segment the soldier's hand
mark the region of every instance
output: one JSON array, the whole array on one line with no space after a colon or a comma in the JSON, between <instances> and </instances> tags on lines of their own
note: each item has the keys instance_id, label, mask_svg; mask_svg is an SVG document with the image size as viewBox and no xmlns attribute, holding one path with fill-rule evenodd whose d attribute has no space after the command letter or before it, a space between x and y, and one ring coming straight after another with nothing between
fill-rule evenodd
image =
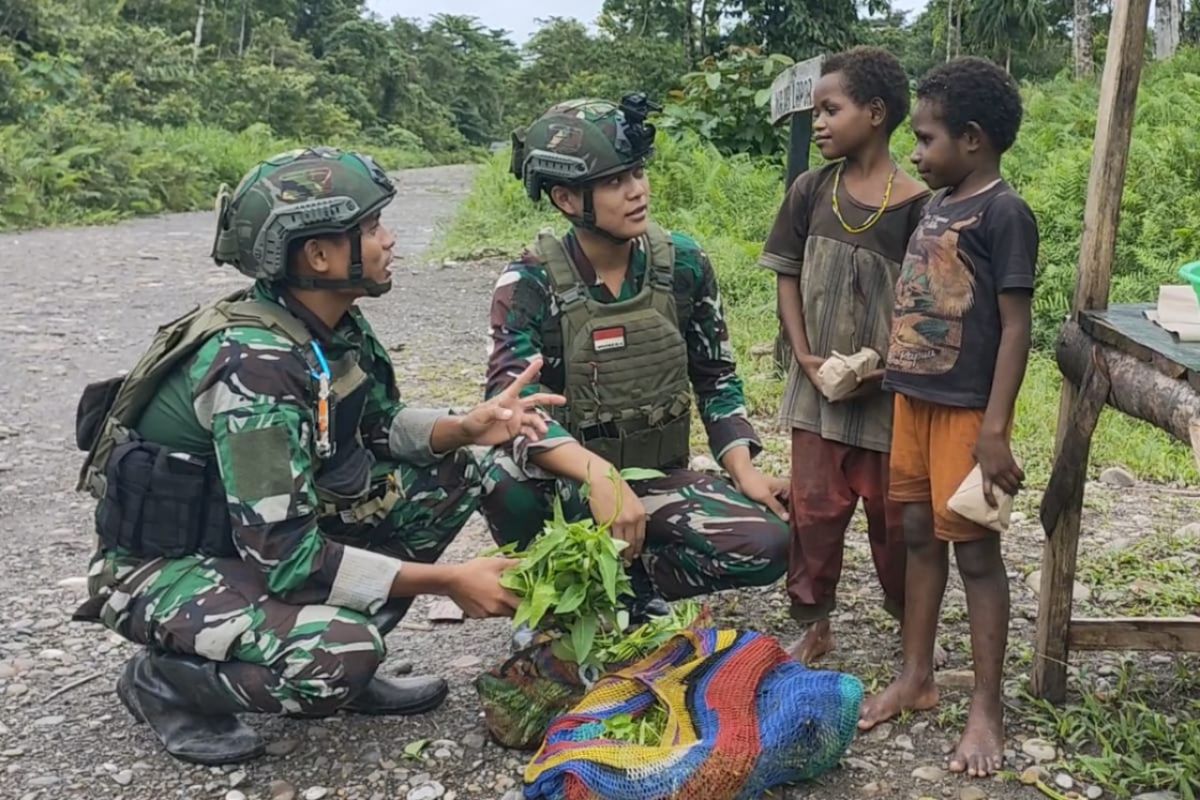
<instances>
[{"instance_id":1,"label":"soldier's hand","mask_svg":"<svg viewBox=\"0 0 1200 800\"><path fill-rule=\"evenodd\" d=\"M770 477L766 476L756 468L751 468L743 475L733 477L735 487L748 498L765 506L783 520L788 521L790 517L784 504L787 500L790 492L790 483L787 479Z\"/></svg>"},{"instance_id":2,"label":"soldier's hand","mask_svg":"<svg viewBox=\"0 0 1200 800\"><path fill-rule=\"evenodd\" d=\"M519 604L519 598L500 585L500 577L504 572L517 566L520 562L514 559L489 557L475 559L455 566L455 571L449 583L447 592L452 600L471 618L512 616Z\"/></svg>"},{"instance_id":3,"label":"soldier's hand","mask_svg":"<svg viewBox=\"0 0 1200 800\"><path fill-rule=\"evenodd\" d=\"M463 435L470 444L489 446L504 444L522 434L533 442L538 440L547 432L547 419L539 406L565 405L566 399L561 395L549 393L536 393L522 397L521 392L534 382L542 366L542 357L535 357L523 372L504 390L489 400L476 406L462 418L461 424Z\"/></svg>"},{"instance_id":4,"label":"soldier's hand","mask_svg":"<svg viewBox=\"0 0 1200 800\"><path fill-rule=\"evenodd\" d=\"M611 521L610 533L613 537L629 544L622 552L623 558L628 562L640 555L644 544L647 514L643 505L638 497L624 480L618 480L616 487L606 476L592 481L589 504L593 517L599 525Z\"/></svg>"}]
</instances>

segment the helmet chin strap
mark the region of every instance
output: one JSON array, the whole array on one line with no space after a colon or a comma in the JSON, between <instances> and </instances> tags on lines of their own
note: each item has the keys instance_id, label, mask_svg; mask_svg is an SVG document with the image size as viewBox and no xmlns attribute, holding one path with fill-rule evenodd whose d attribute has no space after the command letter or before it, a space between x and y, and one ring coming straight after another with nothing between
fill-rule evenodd
<instances>
[{"instance_id":1,"label":"helmet chin strap","mask_svg":"<svg viewBox=\"0 0 1200 800\"><path fill-rule=\"evenodd\" d=\"M288 284L304 289L325 289L330 290L363 289L369 297L378 297L387 293L393 287L390 279L383 283L363 277L364 272L361 253L361 231L356 227L347 232L351 247L349 274L347 279L333 279L295 276L289 275L287 279Z\"/></svg>"},{"instance_id":2,"label":"helmet chin strap","mask_svg":"<svg viewBox=\"0 0 1200 800\"><path fill-rule=\"evenodd\" d=\"M619 237L600 227L596 223L596 219L593 198L593 189L589 186L585 186L582 191L583 204L584 208L582 216L570 215L565 215L573 225L595 234L615 244L622 245L637 237Z\"/></svg>"}]
</instances>

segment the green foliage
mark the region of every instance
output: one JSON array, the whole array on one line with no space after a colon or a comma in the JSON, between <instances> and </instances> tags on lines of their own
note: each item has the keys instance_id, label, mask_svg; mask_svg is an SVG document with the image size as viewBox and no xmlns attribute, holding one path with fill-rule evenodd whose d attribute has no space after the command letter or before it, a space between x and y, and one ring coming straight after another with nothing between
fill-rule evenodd
<instances>
[{"instance_id":1,"label":"green foliage","mask_svg":"<svg viewBox=\"0 0 1200 800\"><path fill-rule=\"evenodd\" d=\"M521 560L519 566L503 575L500 583L522 599L513 619L514 627L526 624L536 629L555 630L563 634L554 642L555 656L580 664L593 664L597 634L623 630L628 624L628 613L621 608L620 597L634 594L619 552L627 544L609 535L609 525L588 520L566 523L559 498L555 497L553 516L527 552L513 554Z\"/></svg>"},{"instance_id":2,"label":"green foliage","mask_svg":"<svg viewBox=\"0 0 1200 800\"><path fill-rule=\"evenodd\" d=\"M1195 579L1200 567L1200 535L1174 534L1162 532L1140 538L1125 548L1094 553L1083 553L1079 573L1086 584L1119 592L1121 597L1116 606L1107 610L1126 616L1182 617L1200 614L1200 583Z\"/></svg>"},{"instance_id":3,"label":"green foliage","mask_svg":"<svg viewBox=\"0 0 1200 800\"><path fill-rule=\"evenodd\" d=\"M629 713L615 715L604 720L603 738L652 747L660 745L668 720L665 708L660 703L653 703L636 717Z\"/></svg>"},{"instance_id":4,"label":"green foliage","mask_svg":"<svg viewBox=\"0 0 1200 800\"><path fill-rule=\"evenodd\" d=\"M109 222L135 215L210 207L217 187L222 181L234 185L254 162L275 153L301 145L300 141L278 138L264 125L253 125L237 133L214 127L194 124L175 128L156 128L139 123L113 124L61 106L48 109L37 126L0 126L0 230L44 225ZM430 157L425 153L374 147L371 151L390 169L429 163Z\"/></svg>"},{"instance_id":5,"label":"green foliage","mask_svg":"<svg viewBox=\"0 0 1200 800\"><path fill-rule=\"evenodd\" d=\"M511 96L507 118L509 131L528 124L555 103L578 97L603 97L613 100L630 91L645 91L653 100L662 101L688 67L683 48L676 39L624 35L616 37L606 34L594 36L579 21L553 18L532 36L525 49L530 61L521 71L510 78Z\"/></svg>"},{"instance_id":6,"label":"green foliage","mask_svg":"<svg viewBox=\"0 0 1200 800\"><path fill-rule=\"evenodd\" d=\"M700 608L693 602L677 604L669 616L654 619L628 632L629 618L621 599L634 593L620 554L628 544L610 535L611 519L598 524L590 519L567 523L563 515L560 499L554 498L554 515L528 549L517 553L512 545L497 550L520 560L520 565L502 575L501 584L522 599L513 618L514 628L527 624L532 628L554 633L553 652L556 658L602 669L608 664L629 662L654 650L698 616ZM629 481L662 476L661 472L650 470L625 470L619 476ZM619 474L612 469L606 479L616 482Z\"/></svg>"},{"instance_id":7,"label":"green foliage","mask_svg":"<svg viewBox=\"0 0 1200 800\"><path fill-rule=\"evenodd\" d=\"M1073 776L1098 784L1120 798L1155 790L1174 791L1187 800L1195 800L1200 794L1200 701L1196 700L1195 674L1186 674L1182 664L1175 681L1162 681L1159 675L1135 673L1128 665L1119 673L1112 692L1084 694L1079 703L1060 706L1028 696L1024 698L1030 710L1026 715L1048 736L1064 743L1072 754L1066 764Z\"/></svg>"},{"instance_id":8,"label":"green foliage","mask_svg":"<svg viewBox=\"0 0 1200 800\"><path fill-rule=\"evenodd\" d=\"M695 130L725 154L744 153L767 156L785 151L787 143L787 125L773 126L769 118L771 83L776 76L794 62L789 57L775 53L765 55L757 48L733 48L722 58L708 57L701 62L698 69L682 76L682 89L671 92L661 120L661 127L668 131Z\"/></svg>"}]
</instances>

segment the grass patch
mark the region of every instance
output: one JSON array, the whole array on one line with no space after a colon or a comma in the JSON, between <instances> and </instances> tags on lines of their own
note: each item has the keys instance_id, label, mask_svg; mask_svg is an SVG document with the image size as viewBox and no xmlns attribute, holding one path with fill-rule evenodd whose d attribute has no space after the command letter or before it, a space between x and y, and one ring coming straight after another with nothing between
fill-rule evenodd
<instances>
[{"instance_id":1,"label":"grass patch","mask_svg":"<svg viewBox=\"0 0 1200 800\"><path fill-rule=\"evenodd\" d=\"M258 123L238 132L197 124L174 128L161 128L138 123L115 124L97 121L63 107L46 114L39 126L0 126L0 231L41 226L108 223L133 216L211 208L220 182L234 186L255 162L280 152L309 144L273 135L268 127ZM388 170L434 164L437 159L428 153L343 142L328 143L368 151Z\"/></svg>"},{"instance_id":2,"label":"grass patch","mask_svg":"<svg viewBox=\"0 0 1200 800\"><path fill-rule=\"evenodd\" d=\"M775 372L769 346L777 331L773 275L754 266L782 196L781 173L775 164L742 157L723 157L713 148L695 140L660 138L659 154L650 166L654 214L663 225L690 233L705 247L720 277L722 296L750 412L755 418L773 420L778 412L784 382ZM543 226L565 231L565 223L545 200L537 206L528 200L519 181L508 172L509 154L501 151L481 167L471 194L435 246L439 256L463 259L518 255ZM1152 426L1106 408L1092 443L1091 474L1113 465L1124 465L1142 479L1165 483L1194 484L1200 479L1188 449ZM1014 450L1025 461L1028 486L1045 486L1051 469L1062 379L1049 353L1034 352L1018 403ZM706 445L698 439L696 452L706 452Z\"/></svg>"},{"instance_id":3,"label":"grass patch","mask_svg":"<svg viewBox=\"0 0 1200 800\"><path fill-rule=\"evenodd\" d=\"M1108 610L1122 615L1175 617L1200 614L1200 583L1196 577L1200 569L1200 535L1159 532L1139 539L1123 549L1093 554L1083 551L1080 567L1080 577L1090 586L1103 588L1105 593L1121 599L1107 603L1103 595L1094 602Z\"/></svg>"},{"instance_id":4,"label":"grass patch","mask_svg":"<svg viewBox=\"0 0 1200 800\"><path fill-rule=\"evenodd\" d=\"M1180 687L1155 675L1135 672L1128 664L1118 673L1113 691L1102 697L1088 692L1077 703L1061 707L1026 696L1025 720L1034 724L1041 734L1064 744L1070 754L1064 762L1072 775L1098 784L1122 799L1140 792L1175 791L1185 800L1195 800L1200 794L1200 699L1176 692Z\"/></svg>"}]
</instances>

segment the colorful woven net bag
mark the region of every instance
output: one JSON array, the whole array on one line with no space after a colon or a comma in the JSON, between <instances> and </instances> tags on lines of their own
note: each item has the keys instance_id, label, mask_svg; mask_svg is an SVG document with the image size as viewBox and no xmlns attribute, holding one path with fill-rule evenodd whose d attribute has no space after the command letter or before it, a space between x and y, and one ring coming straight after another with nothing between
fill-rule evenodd
<instances>
[{"instance_id":1,"label":"colorful woven net bag","mask_svg":"<svg viewBox=\"0 0 1200 800\"><path fill-rule=\"evenodd\" d=\"M857 678L841 673L811 670L789 658L775 639L753 632L709 629L686 629L644 660L600 679L577 706L553 722L542 745L525 771L525 797L531 800L749 800L774 787L817 777L837 764L854 736L864 687ZM605 721L626 713L638 718L658 704L667 712L660 746L646 746L605 737Z\"/></svg>"}]
</instances>

